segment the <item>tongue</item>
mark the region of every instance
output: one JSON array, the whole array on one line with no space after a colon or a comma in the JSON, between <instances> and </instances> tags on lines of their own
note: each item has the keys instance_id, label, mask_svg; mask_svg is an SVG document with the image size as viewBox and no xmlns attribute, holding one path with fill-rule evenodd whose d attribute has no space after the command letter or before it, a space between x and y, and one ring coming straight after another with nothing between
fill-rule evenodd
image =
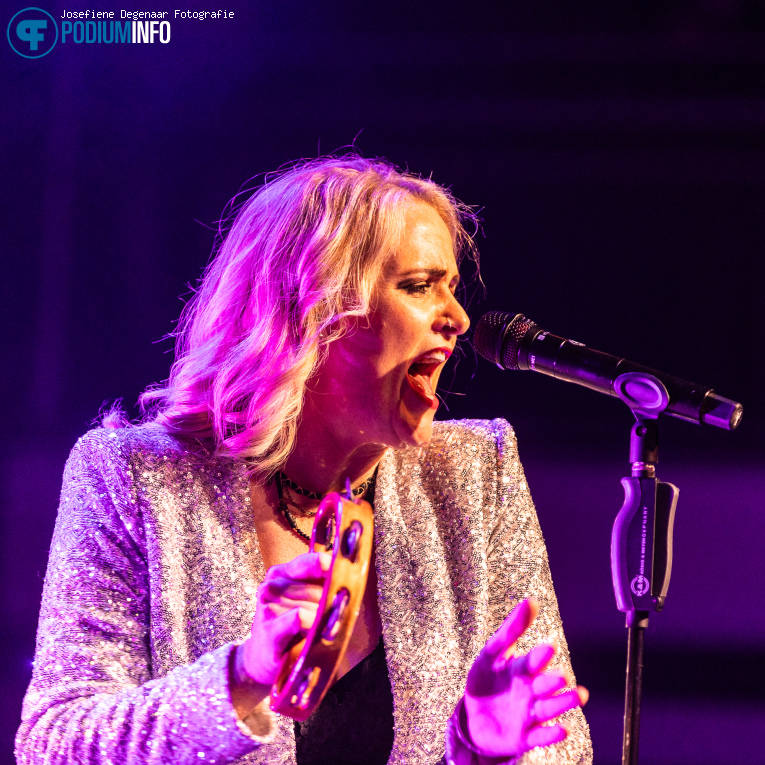
<instances>
[{"instance_id":1,"label":"tongue","mask_svg":"<svg viewBox=\"0 0 765 765\"><path fill-rule=\"evenodd\" d=\"M430 382L429 376L410 372L408 375L408 379L412 388L425 400L432 404L436 398Z\"/></svg>"}]
</instances>

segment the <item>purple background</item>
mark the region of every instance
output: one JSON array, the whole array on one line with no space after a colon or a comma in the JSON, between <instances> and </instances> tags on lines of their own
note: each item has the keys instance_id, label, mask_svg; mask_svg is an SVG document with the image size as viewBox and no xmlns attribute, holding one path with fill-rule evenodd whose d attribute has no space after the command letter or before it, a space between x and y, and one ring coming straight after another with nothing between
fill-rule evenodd
<instances>
[{"instance_id":1,"label":"purple background","mask_svg":"<svg viewBox=\"0 0 765 765\"><path fill-rule=\"evenodd\" d=\"M229 198L256 174L354 142L365 155L381 155L452 187L458 197L483 209L483 237L479 241L487 296L473 289L468 303L473 322L487 309L523 312L557 334L711 386L745 405L744 425L735 434L664 420L659 476L680 486L674 568L666 610L653 618L647 634L641 763L756 763L765 761L765 470L763 469L763 414L760 384L765 372L765 12L759 2L428 4L418 2L232 2L233 20L172 20L172 8L159 2L146 10L171 10L172 38L168 45L59 45L42 60L24 60L2 42L2 675L0 762L9 762L21 696L28 680L38 604L65 455L105 400L122 397L135 415L135 399L146 384L165 378L171 358L167 340L181 307L178 297L197 279L214 242L215 223ZM610 527L621 503L620 477L625 474L630 414L620 403L537 375L500 372L466 349L446 402L453 417L506 417L515 425L549 553L578 679L593 693L588 709L598 764L619 762L626 635L608 572ZM46 3L54 17L88 4ZM23 3L5 4L2 28Z\"/></svg>"}]
</instances>

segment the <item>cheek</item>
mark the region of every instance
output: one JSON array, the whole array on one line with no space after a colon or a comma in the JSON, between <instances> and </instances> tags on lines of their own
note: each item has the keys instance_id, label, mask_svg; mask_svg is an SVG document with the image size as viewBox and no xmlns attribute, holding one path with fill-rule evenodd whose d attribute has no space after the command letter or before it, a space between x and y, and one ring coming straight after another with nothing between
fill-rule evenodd
<instances>
[{"instance_id":1,"label":"cheek","mask_svg":"<svg viewBox=\"0 0 765 765\"><path fill-rule=\"evenodd\" d=\"M423 343L430 332L431 324L429 317L425 312L410 310L390 311L375 330L381 341L381 354L392 363L402 364L414 359L423 349Z\"/></svg>"},{"instance_id":2,"label":"cheek","mask_svg":"<svg viewBox=\"0 0 765 765\"><path fill-rule=\"evenodd\" d=\"M418 347L416 338L422 335L413 329L413 322L395 311L383 311L371 317L367 326L359 327L348 339L347 353L352 354L354 363L365 369L368 377L388 378L406 365L413 354L413 349Z\"/></svg>"},{"instance_id":3,"label":"cheek","mask_svg":"<svg viewBox=\"0 0 765 765\"><path fill-rule=\"evenodd\" d=\"M324 385L324 392L344 393L344 399L357 398L364 402L363 408L375 407L393 405L397 411L409 362L422 350L423 337L429 327L422 311L413 310L411 306L401 305L396 300L388 300L366 319L354 322L345 335L331 344L325 364L324 375L328 384L331 379L331 387Z\"/></svg>"},{"instance_id":4,"label":"cheek","mask_svg":"<svg viewBox=\"0 0 765 765\"><path fill-rule=\"evenodd\" d=\"M323 392L340 398L349 406L354 398L362 401L373 399L379 396L380 382L384 375L385 354L379 335L363 328L349 330L349 334L330 344L325 361L319 373L317 382Z\"/></svg>"}]
</instances>

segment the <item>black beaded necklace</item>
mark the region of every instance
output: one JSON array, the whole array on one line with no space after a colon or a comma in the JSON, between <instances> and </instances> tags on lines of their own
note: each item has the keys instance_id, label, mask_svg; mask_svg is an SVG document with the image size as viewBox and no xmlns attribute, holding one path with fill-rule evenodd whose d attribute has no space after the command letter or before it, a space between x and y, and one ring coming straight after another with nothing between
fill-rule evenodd
<instances>
[{"instance_id":1,"label":"black beaded necklace","mask_svg":"<svg viewBox=\"0 0 765 765\"><path fill-rule=\"evenodd\" d=\"M275 477L278 482L299 494L306 497L320 502L326 495L305 489L298 484L287 477L282 471L278 471ZM351 491L354 498L363 496L374 483L376 479L377 470L365 481L356 488Z\"/></svg>"},{"instance_id":2,"label":"black beaded necklace","mask_svg":"<svg viewBox=\"0 0 765 765\"><path fill-rule=\"evenodd\" d=\"M304 489L290 479L281 471L277 471L274 477L278 499L278 511L281 512L293 532L306 542L310 542L310 536L304 533L297 525L296 519L288 509L288 504L295 504L286 498L284 490L285 486L303 496L320 502L325 495ZM377 469L369 478L350 492L353 498L357 498L366 494L370 489L374 490L377 474ZM311 517L317 513L306 513L307 517Z\"/></svg>"}]
</instances>

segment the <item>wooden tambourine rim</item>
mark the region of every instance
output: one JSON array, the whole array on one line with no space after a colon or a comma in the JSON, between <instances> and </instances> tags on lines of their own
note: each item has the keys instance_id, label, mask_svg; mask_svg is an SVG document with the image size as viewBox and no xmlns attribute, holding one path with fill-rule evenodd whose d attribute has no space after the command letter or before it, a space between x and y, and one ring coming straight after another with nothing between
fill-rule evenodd
<instances>
[{"instance_id":1,"label":"wooden tambourine rim","mask_svg":"<svg viewBox=\"0 0 765 765\"><path fill-rule=\"evenodd\" d=\"M313 626L305 638L298 638L284 656L278 677L272 688L270 706L273 711L300 721L305 720L320 703L331 685L340 663L344 657L362 602L367 580L373 540L373 514L371 506L364 500L350 500L333 491L322 500L314 522L309 552L332 550L332 559ZM328 607L343 588L348 590L349 598L339 625L332 639L328 640L321 636L327 625ZM362 528L354 563L344 556L341 550L344 536L355 520ZM330 515L334 515L335 531L332 547L328 548L316 541L317 531L330 521Z\"/></svg>"}]
</instances>

